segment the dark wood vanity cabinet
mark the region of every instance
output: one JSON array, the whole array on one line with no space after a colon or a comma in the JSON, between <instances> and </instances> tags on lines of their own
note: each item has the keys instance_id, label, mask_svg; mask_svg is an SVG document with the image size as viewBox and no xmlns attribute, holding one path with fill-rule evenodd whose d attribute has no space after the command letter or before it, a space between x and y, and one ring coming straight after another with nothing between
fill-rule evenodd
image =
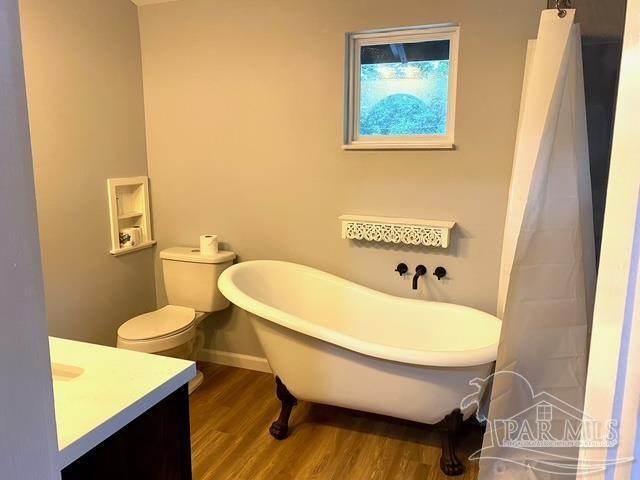
<instances>
[{"instance_id":1,"label":"dark wood vanity cabinet","mask_svg":"<svg viewBox=\"0 0 640 480\"><path fill-rule=\"evenodd\" d=\"M71 464L62 470L62 480L192 480L189 412L188 385L184 385Z\"/></svg>"}]
</instances>

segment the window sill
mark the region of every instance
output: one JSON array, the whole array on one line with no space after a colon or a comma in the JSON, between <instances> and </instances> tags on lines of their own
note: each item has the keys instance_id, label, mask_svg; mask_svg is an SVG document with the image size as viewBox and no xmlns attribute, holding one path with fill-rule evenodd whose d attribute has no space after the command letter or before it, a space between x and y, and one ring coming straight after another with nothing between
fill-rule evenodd
<instances>
[{"instance_id":1,"label":"window sill","mask_svg":"<svg viewBox=\"0 0 640 480\"><path fill-rule=\"evenodd\" d=\"M456 148L455 144L451 143L427 143L405 144L384 143L374 144L371 143L363 144L352 143L354 144L346 144L342 145L342 150L455 150Z\"/></svg>"}]
</instances>

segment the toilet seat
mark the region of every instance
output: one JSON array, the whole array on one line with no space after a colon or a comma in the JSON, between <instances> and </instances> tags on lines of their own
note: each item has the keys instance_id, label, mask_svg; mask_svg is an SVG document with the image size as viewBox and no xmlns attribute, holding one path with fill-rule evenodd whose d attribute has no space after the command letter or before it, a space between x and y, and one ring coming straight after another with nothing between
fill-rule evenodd
<instances>
[{"instance_id":1,"label":"toilet seat","mask_svg":"<svg viewBox=\"0 0 640 480\"><path fill-rule=\"evenodd\" d=\"M134 317L123 324L118 328L118 347L150 353L171 349L187 343L195 337L195 323L196 313L193 308L169 305L157 310Z\"/></svg>"}]
</instances>

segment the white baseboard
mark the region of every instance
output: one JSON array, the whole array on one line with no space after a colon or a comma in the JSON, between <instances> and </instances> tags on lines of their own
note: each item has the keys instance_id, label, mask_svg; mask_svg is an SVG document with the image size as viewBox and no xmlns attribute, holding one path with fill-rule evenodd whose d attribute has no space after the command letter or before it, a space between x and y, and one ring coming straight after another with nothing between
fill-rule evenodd
<instances>
[{"instance_id":1,"label":"white baseboard","mask_svg":"<svg viewBox=\"0 0 640 480\"><path fill-rule=\"evenodd\" d=\"M198 360L206 362L241 368L263 372L272 373L266 358L231 352L209 349L202 349L198 356Z\"/></svg>"}]
</instances>

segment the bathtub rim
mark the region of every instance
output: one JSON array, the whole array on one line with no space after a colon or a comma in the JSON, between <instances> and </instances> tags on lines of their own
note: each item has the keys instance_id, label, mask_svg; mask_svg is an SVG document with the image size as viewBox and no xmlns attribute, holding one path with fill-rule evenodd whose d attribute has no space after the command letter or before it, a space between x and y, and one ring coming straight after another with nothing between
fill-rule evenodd
<instances>
[{"instance_id":1,"label":"bathtub rim","mask_svg":"<svg viewBox=\"0 0 640 480\"><path fill-rule=\"evenodd\" d=\"M455 304L400 297L375 290L318 269L297 263L275 260L250 260L236 264L223 271L218 281L218 287L223 295L235 305L250 313L288 329L368 356L396 362L415 365L441 367L467 367L487 364L496 361L499 338L499 332L495 343L474 349L437 351L404 348L367 341L358 338L318 324L259 301L245 293L234 281L233 277L236 272L249 268L257 263L266 264L279 264L306 271L315 275L325 276L330 280L344 282L351 288L362 291L367 294L373 294L388 297L398 302L419 304L430 303L444 304L457 309L471 311L480 315L489 317L497 322L502 322L497 317L472 307Z\"/></svg>"}]
</instances>

